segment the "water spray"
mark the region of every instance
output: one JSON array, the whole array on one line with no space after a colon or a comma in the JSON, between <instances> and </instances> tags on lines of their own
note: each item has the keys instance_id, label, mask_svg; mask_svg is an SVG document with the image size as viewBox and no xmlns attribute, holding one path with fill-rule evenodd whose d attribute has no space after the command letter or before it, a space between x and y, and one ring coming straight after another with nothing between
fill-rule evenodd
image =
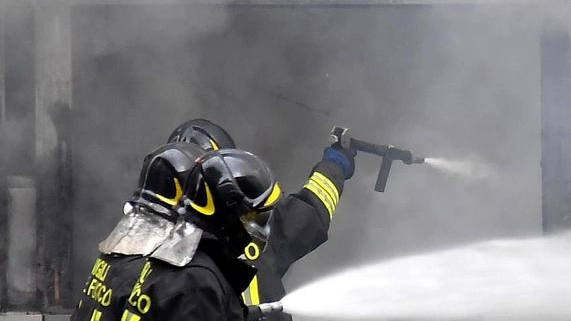
<instances>
[{"instance_id":1,"label":"water spray","mask_svg":"<svg viewBox=\"0 0 571 321\"><path fill-rule=\"evenodd\" d=\"M449 320L532 321L536 320L555 321L571 320L571 307L569 300L571 293L571 233L553 236L523 239L503 239L474 243L459 247L395 258L354 267L307 284L289 293L280 300L279 304L285 313L304 318L347 320Z\"/></svg>"},{"instance_id":2,"label":"water spray","mask_svg":"<svg viewBox=\"0 0 571 321\"><path fill-rule=\"evenodd\" d=\"M431 167L444 172L451 174L474 179L481 179L489 177L493 171L487 166L480 162L465 160L453 160L442 158L425 158L425 163Z\"/></svg>"}]
</instances>

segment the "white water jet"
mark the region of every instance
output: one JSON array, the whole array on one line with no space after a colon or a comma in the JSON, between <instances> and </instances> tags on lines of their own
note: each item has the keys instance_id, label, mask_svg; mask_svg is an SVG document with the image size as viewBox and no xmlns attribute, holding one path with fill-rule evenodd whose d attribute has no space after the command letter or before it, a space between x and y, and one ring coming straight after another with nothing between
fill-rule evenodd
<instances>
[{"instance_id":1,"label":"white water jet","mask_svg":"<svg viewBox=\"0 0 571 321\"><path fill-rule=\"evenodd\" d=\"M366 320L451 320L566 320L571 320L571 232L548 238L501 240L489 241L441 251L398 258L354 268L317 281L302 287L285 296L281 301L285 312L298 316L332 320L339 319Z\"/></svg>"},{"instance_id":2,"label":"white water jet","mask_svg":"<svg viewBox=\"0 0 571 321\"><path fill-rule=\"evenodd\" d=\"M467 178L478 179L483 179L489 177L493 171L487 166L480 162L474 160L472 161L465 160L461 161L456 161L443 158L425 158L425 164L442 171L447 172L451 174L459 175Z\"/></svg>"}]
</instances>

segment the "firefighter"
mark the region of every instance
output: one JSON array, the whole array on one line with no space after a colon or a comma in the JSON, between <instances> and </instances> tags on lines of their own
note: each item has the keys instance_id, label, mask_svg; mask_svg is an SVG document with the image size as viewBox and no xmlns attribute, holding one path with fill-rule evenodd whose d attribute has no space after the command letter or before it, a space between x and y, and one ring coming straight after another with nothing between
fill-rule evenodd
<instances>
[{"instance_id":1,"label":"firefighter","mask_svg":"<svg viewBox=\"0 0 571 321\"><path fill-rule=\"evenodd\" d=\"M204 153L203 149L193 144L181 143L179 144L168 144L157 149L145 157L141 171L138 186L131 200L124 205L124 215L107 238L99 244L100 255L96 260L83 290L78 304L71 317L71 321L87 321L120 320L121 314L137 278L146 261L146 256L154 254L162 257L166 260L177 260L178 256L173 252L193 245L178 242L173 236L183 234L191 227L180 222L176 206L182 196L180 190L185 181L187 173L193 168L195 159Z\"/></svg>"},{"instance_id":2,"label":"firefighter","mask_svg":"<svg viewBox=\"0 0 571 321\"><path fill-rule=\"evenodd\" d=\"M271 232L269 225L273 210L282 193L271 172L264 162L253 154L235 149L221 149L208 152L199 158L190 172L181 191L182 195L177 212L188 227L179 237L177 241L164 248L170 248L177 243L185 243L170 257L151 255L144 265L127 300L121 321L155 320L172 321L178 320L243 321L247 312L240 294L250 283L256 272L255 268L239 257L247 245L255 239L257 244L263 247ZM161 250L161 245L155 252Z\"/></svg>"},{"instance_id":3,"label":"firefighter","mask_svg":"<svg viewBox=\"0 0 571 321\"><path fill-rule=\"evenodd\" d=\"M329 226L343 191L344 181L352 177L355 168L354 161L356 151L342 148L336 144L324 149L322 160L313 166L306 184L296 193L288 195L276 206L272 221L272 235L262 256L262 249L255 243L249 244L244 251L244 255L248 262L256 267L258 271L248 288L242 295L247 305L253 305L265 302L272 302L280 300L285 294L282 278L288 269L293 263L312 251L327 240ZM229 134L221 127L205 119L195 119L183 123L173 131L169 137L168 142L188 142L197 144L206 150L222 148L236 148L234 142ZM288 321L292 318L285 314L273 314L266 317L270 321Z\"/></svg>"}]
</instances>

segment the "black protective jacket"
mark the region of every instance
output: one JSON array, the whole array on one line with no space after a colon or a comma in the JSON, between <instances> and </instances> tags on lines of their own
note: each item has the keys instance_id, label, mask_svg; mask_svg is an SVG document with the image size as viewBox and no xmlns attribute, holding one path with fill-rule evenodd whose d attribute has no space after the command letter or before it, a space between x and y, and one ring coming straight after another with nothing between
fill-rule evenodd
<instances>
[{"instance_id":1,"label":"black protective jacket","mask_svg":"<svg viewBox=\"0 0 571 321\"><path fill-rule=\"evenodd\" d=\"M70 321L108 321L121 320L121 313L135 282L136 277L140 272L146 262L146 258L140 255L101 254L94 264L89 277L82 292L78 305L72 315Z\"/></svg>"},{"instance_id":2,"label":"black protective jacket","mask_svg":"<svg viewBox=\"0 0 571 321\"><path fill-rule=\"evenodd\" d=\"M258 270L256 277L243 296L247 305L257 304L267 302L279 301L285 294L282 278L292 264L315 249L327 240L329 226L343 189L344 179L343 173L337 165L328 161L321 161L314 167L307 183L298 193L288 195L277 207L274 214L270 239L265 252L261 254L251 245L246 248L245 255ZM275 314L268 316L267 321L282 321L291 320L290 316L283 314Z\"/></svg>"},{"instance_id":3,"label":"black protective jacket","mask_svg":"<svg viewBox=\"0 0 571 321\"><path fill-rule=\"evenodd\" d=\"M126 313L124 321L136 321L139 316L147 320L155 320L157 311L170 311L174 317L194 307L185 302L190 296L183 295L186 287L195 282L199 289L215 289L207 285L219 281L219 290L198 297L210 302L218 302L218 307L205 303L200 305L203 313L212 308L210 319L232 315L231 319L222 320L240 320L242 312L239 300L229 299L224 304L222 298L228 294L229 285L235 291L241 292L246 286L243 281L248 279L247 272L241 272L235 275L231 271L249 271L240 263L221 256L214 260L206 253L217 253L212 247L212 241L203 241L189 266L180 268L152 259L147 264L147 259L141 256L109 255L102 254L94 265L78 306L70 321L102 321L123 320L122 315ZM247 247L245 253L249 263L255 265L259 270L248 288L242 293L247 305L278 301L286 294L281 279L293 263L313 250L326 241L330 222L342 192L344 179L341 170L333 163L324 160L315 166L306 185L298 193L288 195L277 207L273 218L272 233L266 251L262 254L252 245ZM145 289L151 290L154 296L170 293L167 301L150 302L152 306L146 311L146 297L142 289L134 287L142 278ZM268 321L281 321L290 319L286 314L275 314L268 317ZM231 281L225 284L222 270L216 266L235 266L230 271L223 269ZM165 288L162 284L171 279L174 286ZM149 269L149 264L154 272L146 278L145 271ZM211 266L210 272L203 266ZM223 314L214 312L223 310ZM222 265L215 265L216 260ZM178 271L185 268L184 273ZM221 310L221 306L227 307Z\"/></svg>"},{"instance_id":4,"label":"black protective jacket","mask_svg":"<svg viewBox=\"0 0 571 321\"><path fill-rule=\"evenodd\" d=\"M244 321L245 306L240 295L251 281L256 272L252 266L227 254L225 248L211 235L204 232L205 236L201 241L191 262L182 268L154 259L140 256L112 255L102 255L97 259L78 306L71 317L70 321L119 321L160 320L169 321L173 320L198 321L206 320L217 321Z\"/></svg>"},{"instance_id":5,"label":"black protective jacket","mask_svg":"<svg viewBox=\"0 0 571 321\"><path fill-rule=\"evenodd\" d=\"M120 320L127 321L151 320L172 321L243 321L245 314L245 307L240 294L251 281L256 272L255 268L246 263L227 254L226 249L219 241L212 237L208 236L202 239L191 262L185 266L179 267L151 258L146 262L129 296Z\"/></svg>"}]
</instances>

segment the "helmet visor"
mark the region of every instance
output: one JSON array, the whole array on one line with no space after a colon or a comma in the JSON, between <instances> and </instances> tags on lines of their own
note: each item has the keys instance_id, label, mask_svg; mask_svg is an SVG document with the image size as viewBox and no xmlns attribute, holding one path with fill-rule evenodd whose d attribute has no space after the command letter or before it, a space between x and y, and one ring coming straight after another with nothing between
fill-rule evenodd
<instances>
[{"instance_id":1,"label":"helmet visor","mask_svg":"<svg viewBox=\"0 0 571 321\"><path fill-rule=\"evenodd\" d=\"M242 216L240 219L245 229L248 233L258 244L262 245L262 249L265 249L266 245L271 233L270 222L273 215L273 208L262 212L252 211L247 214Z\"/></svg>"}]
</instances>

